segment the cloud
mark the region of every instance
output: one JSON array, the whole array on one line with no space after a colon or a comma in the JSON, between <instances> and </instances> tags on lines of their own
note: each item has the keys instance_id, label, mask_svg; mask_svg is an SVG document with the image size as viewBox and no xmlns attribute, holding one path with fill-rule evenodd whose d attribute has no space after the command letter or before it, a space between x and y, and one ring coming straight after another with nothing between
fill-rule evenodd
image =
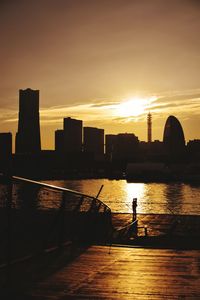
<instances>
[{"instance_id":1,"label":"cloud","mask_svg":"<svg viewBox=\"0 0 200 300\"><path fill-rule=\"evenodd\" d=\"M0 122L14 122L18 120L18 113L17 111L5 108L1 108L0 111Z\"/></svg>"},{"instance_id":2,"label":"cloud","mask_svg":"<svg viewBox=\"0 0 200 300\"><path fill-rule=\"evenodd\" d=\"M180 108L180 106L182 110L188 109L188 112L194 108L196 108L194 109L200 108L200 99L195 99L197 100L189 100L191 102L188 102L188 100L183 101L178 101L174 103L166 102L168 103L160 103L152 105L152 107L151 107L153 111L159 110L163 110L163 111L169 108Z\"/></svg>"},{"instance_id":3,"label":"cloud","mask_svg":"<svg viewBox=\"0 0 200 300\"><path fill-rule=\"evenodd\" d=\"M182 92L178 91L171 93L167 93L166 95L162 95L158 96L156 100L151 104L151 108L150 109L153 114L173 114L183 116L191 116L192 114L199 115L200 109L200 93L199 89L195 90L190 90Z\"/></svg>"},{"instance_id":4,"label":"cloud","mask_svg":"<svg viewBox=\"0 0 200 300\"><path fill-rule=\"evenodd\" d=\"M95 108L101 107L102 107L102 108L111 106L120 104L119 100L118 102L112 102L106 101L108 102L105 102L97 104L92 104L91 107L97 107Z\"/></svg>"},{"instance_id":5,"label":"cloud","mask_svg":"<svg viewBox=\"0 0 200 300\"><path fill-rule=\"evenodd\" d=\"M194 91L188 91L182 92L173 92L170 96L169 92L168 95L164 96L162 96L158 97L157 102L165 102L178 101L191 100L196 99L200 99L200 92L198 88L195 94Z\"/></svg>"},{"instance_id":6,"label":"cloud","mask_svg":"<svg viewBox=\"0 0 200 300\"><path fill-rule=\"evenodd\" d=\"M122 101L110 101L107 99L95 100L85 104L61 105L40 109L40 116L41 124L49 125L53 125L53 123L62 125L63 121L63 118L70 117L80 119L86 122L103 122L110 121L122 123L136 122L143 122L148 112L151 111L154 116L157 117L161 114L163 115L175 114L187 116L188 115L194 114L198 117L200 110L200 94L198 89L196 92L192 91L186 91L183 93L177 92L167 95L160 95L156 97L149 97L149 105L145 104L142 112L137 116L129 114L131 115L124 116L120 115L120 107ZM12 109L1 109L1 116L0 118L1 122L5 122L9 123L13 122L17 122L18 112Z\"/></svg>"}]
</instances>

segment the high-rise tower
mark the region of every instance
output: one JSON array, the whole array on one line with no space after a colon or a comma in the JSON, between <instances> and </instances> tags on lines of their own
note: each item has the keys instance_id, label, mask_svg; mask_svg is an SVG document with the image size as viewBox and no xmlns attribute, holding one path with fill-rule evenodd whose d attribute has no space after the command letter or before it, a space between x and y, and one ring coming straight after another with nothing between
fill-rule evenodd
<instances>
[{"instance_id":1,"label":"high-rise tower","mask_svg":"<svg viewBox=\"0 0 200 300\"><path fill-rule=\"evenodd\" d=\"M104 153L104 129L102 129L91 127L84 127L84 151L92 153L96 155L103 155Z\"/></svg>"},{"instance_id":2,"label":"high-rise tower","mask_svg":"<svg viewBox=\"0 0 200 300\"><path fill-rule=\"evenodd\" d=\"M39 110L39 90L33 90L29 89L23 90L19 90L19 114L18 127L18 131L16 135L16 153L27 153L31 154L38 153L41 149L40 131Z\"/></svg>"},{"instance_id":3,"label":"high-rise tower","mask_svg":"<svg viewBox=\"0 0 200 300\"><path fill-rule=\"evenodd\" d=\"M152 141L152 116L150 112L149 112L147 116L147 137L148 143L151 143Z\"/></svg>"},{"instance_id":4,"label":"high-rise tower","mask_svg":"<svg viewBox=\"0 0 200 300\"><path fill-rule=\"evenodd\" d=\"M64 118L64 151L69 153L78 153L82 152L82 120L72 119L74 118L66 117L68 118Z\"/></svg>"}]
</instances>

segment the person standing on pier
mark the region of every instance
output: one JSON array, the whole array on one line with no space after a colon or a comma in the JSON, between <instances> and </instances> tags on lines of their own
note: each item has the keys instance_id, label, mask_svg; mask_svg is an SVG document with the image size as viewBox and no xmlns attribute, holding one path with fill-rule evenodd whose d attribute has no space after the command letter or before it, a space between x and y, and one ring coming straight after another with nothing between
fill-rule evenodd
<instances>
[{"instance_id":1,"label":"person standing on pier","mask_svg":"<svg viewBox=\"0 0 200 300\"><path fill-rule=\"evenodd\" d=\"M137 210L136 212L137 204L137 198L133 198L132 205L133 218L132 221L134 222L136 220L137 216Z\"/></svg>"}]
</instances>

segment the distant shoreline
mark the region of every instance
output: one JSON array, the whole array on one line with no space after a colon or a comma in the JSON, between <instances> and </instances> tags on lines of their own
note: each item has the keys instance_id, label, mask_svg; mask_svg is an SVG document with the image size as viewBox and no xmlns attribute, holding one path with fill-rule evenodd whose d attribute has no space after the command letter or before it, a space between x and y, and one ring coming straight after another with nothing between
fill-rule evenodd
<instances>
[{"instance_id":1,"label":"distant shoreline","mask_svg":"<svg viewBox=\"0 0 200 300\"><path fill-rule=\"evenodd\" d=\"M200 185L200 179L198 175L198 177L188 178L182 178L178 177L170 178L157 178L157 175L154 179L154 177L136 177L126 178L126 176L91 176L61 176L32 176L20 175L18 176L23 177L29 179L40 181L55 181L76 180L96 180L100 179L117 180L126 180L128 184L129 183L176 183L178 182L188 184L192 183ZM2 184L6 184L10 182L10 177L6 176L0 176L0 183Z\"/></svg>"}]
</instances>

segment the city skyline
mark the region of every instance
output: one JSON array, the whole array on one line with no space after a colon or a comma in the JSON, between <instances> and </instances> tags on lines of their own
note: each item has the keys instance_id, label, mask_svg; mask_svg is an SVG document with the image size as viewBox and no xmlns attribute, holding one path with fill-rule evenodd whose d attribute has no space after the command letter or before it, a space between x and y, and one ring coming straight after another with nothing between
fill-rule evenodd
<instances>
[{"instance_id":1,"label":"city skyline","mask_svg":"<svg viewBox=\"0 0 200 300\"><path fill-rule=\"evenodd\" d=\"M197 37L200 27L200 6L197 1L177 0L170 1L156 0L149 1L109 0L94 1L66 0L60 0L28 1L19 0L15 1L1 1L0 6L0 17L2 42L1 67L3 76L0 82L0 93L1 115L0 124L1 132L11 131L14 137L17 131L18 113L18 90L28 88L40 90L40 113L42 149L54 149L54 133L56 129L61 129L63 118L70 117L83 120L85 126L92 127L105 128L105 134L115 134L125 132L134 133L141 140L147 140L146 116L150 110L153 118L152 133L152 140L162 140L165 121L169 115L175 115L180 121L183 127L186 141L200 138L199 132L200 118L200 59L199 55L200 43Z\"/></svg>"},{"instance_id":2,"label":"city skyline","mask_svg":"<svg viewBox=\"0 0 200 300\"><path fill-rule=\"evenodd\" d=\"M35 103L31 103L36 101L36 106L36 124L35 125L40 127L39 123L41 123L40 117L41 113L40 107L39 96L40 90L33 90L29 88L24 90L20 89L19 92L19 109L17 114L18 116L17 120L18 124L18 128L20 123L22 127L22 120L18 117L20 116L21 98L21 93L23 92L25 96L24 100L25 107L28 108L25 114L28 113L27 117L32 118L33 113L33 117L35 113L34 111L31 112L31 106ZM153 139L152 136L153 127L152 124L153 123L152 118L152 113L148 112L145 117L146 119L146 139L142 140L134 132L120 131L122 132L107 133L103 136L110 135L132 134L139 138L140 143L144 141L147 142L159 141L163 142L165 132L166 120L162 129L162 135L161 139ZM40 132L39 135L39 142L41 150L55 150L56 147L55 142L55 138L56 132L64 132L62 126L58 129L54 129L53 134L53 143L51 148L42 148L42 138L40 142ZM122 110L124 109L123 113L125 114L129 112L129 104L130 100L127 102L118 104L120 105ZM85 129L90 128L93 130L100 130L105 131L104 128L97 128L97 126L88 126L84 124L82 127L82 136ZM17 130L15 136L12 135L13 153L16 152L16 147L18 131ZM62 123L69 119L75 122L84 122L84 120L79 120L70 116L66 116L62 118ZM29 97L35 93L38 93L38 99L33 99ZM28 129L28 131L33 130L26 127L24 123L24 128ZM175 118L171 115L167 115L167 119L170 117ZM199 140L196 136L193 140ZM190 140L185 139L186 144ZM148 126L150 121L150 127ZM29 116L30 112L32 115ZM35 119L33 118L32 122ZM10 131L7 132L10 133ZM83 139L82 142L83 144ZM105 140L104 143L105 145Z\"/></svg>"}]
</instances>

